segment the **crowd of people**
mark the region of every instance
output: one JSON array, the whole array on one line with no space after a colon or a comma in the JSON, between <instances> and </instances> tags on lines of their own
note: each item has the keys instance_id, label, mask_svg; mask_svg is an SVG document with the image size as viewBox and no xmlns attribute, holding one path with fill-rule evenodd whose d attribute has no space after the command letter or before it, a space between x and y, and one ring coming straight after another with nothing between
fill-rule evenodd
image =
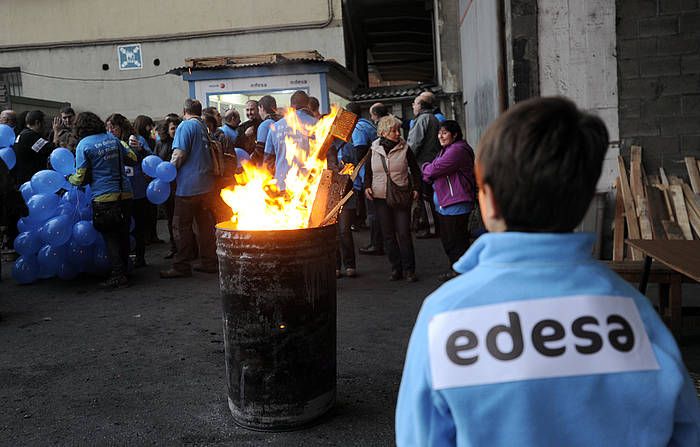
<instances>
[{"instance_id":1,"label":"crowd of people","mask_svg":"<svg viewBox=\"0 0 700 447\"><path fill-rule=\"evenodd\" d=\"M0 124L12 127L17 137L13 147L18 162L5 178L1 203L9 247L17 234L16 221L28 213L18 189L36 173L50 166L49 156L55 147L66 147L75 154L76 171L67 181L80 188L90 184L94 226L104 237L112 267L105 287L128 286L129 253L136 269L146 265L146 245L165 242L158 238L156 227L158 208L145 198L149 178L142 170L143 159L154 154L177 167L177 176L171 186L171 195L163 205L168 224L170 249L165 258L173 260L171 268L159 272L162 278L190 277L193 270L216 274L214 224L232 216L218 193L231 183L242 162L265 167L276 180L279 191L285 191L285 177L295 159L286 155L287 138L293 138L299 151L309 150L309 134L305 129L320 120L319 101L300 90L290 96L290 111L303 126L293 128L279 112L275 97L268 95L245 103L245 122L235 107L221 112L215 107L203 108L199 101L187 98L181 114L171 113L157 123L149 116L139 115L132 121L116 112L103 119L88 111L77 114L69 107L63 108L48 128L44 113L38 110L17 115L9 109L0 113ZM388 256L391 280L417 281L412 232L419 221L418 237L440 236L451 265L468 249L469 237L467 218L475 203L474 156L456 121L446 120L435 105L434 95L427 91L416 98L413 104L415 119L407 122L392 115L382 103L373 104L366 119L359 104L349 103L346 108L360 117L349 142L335 141L328 159L328 168L340 171L349 163L361 169L351 187L355 194L338 216L337 278L357 276L356 251L352 231L367 222L371 234L367 245L359 248L359 254ZM210 146L217 144L225 155L225 174L215 175ZM451 267L442 279L454 276Z\"/></svg>"}]
</instances>

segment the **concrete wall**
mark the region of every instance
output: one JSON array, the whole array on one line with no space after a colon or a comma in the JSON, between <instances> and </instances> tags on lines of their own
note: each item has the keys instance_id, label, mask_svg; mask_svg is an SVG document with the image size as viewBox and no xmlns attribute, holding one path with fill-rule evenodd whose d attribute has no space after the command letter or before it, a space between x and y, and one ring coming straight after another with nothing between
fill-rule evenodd
<instances>
[{"instance_id":1,"label":"concrete wall","mask_svg":"<svg viewBox=\"0 0 700 447\"><path fill-rule=\"evenodd\" d=\"M507 77L508 101L509 106L528 98L539 96L539 62L538 39L538 17L537 0L504 0L505 12L505 29Z\"/></svg>"},{"instance_id":2,"label":"concrete wall","mask_svg":"<svg viewBox=\"0 0 700 447\"><path fill-rule=\"evenodd\" d=\"M286 26L327 20L332 5L329 0L246 0L198 0L194 2L177 1L165 2L144 2L140 0L60 0L3 0L0 18L0 47L14 45L32 45L65 42L81 42L110 39L122 40L148 36L166 36L179 34L208 32L219 30L251 29L274 26ZM336 16L340 19L340 0L335 0Z\"/></svg>"},{"instance_id":3,"label":"concrete wall","mask_svg":"<svg viewBox=\"0 0 700 447\"><path fill-rule=\"evenodd\" d=\"M606 0L592 0L563 2L559 0L538 0L539 18L538 23L540 92L541 96L561 95L570 98L580 107L600 116L607 125L612 143L607 155L598 187L599 191L611 190L617 175L616 158L619 152L617 144L619 137L617 68L615 26L616 11L614 2Z\"/></svg>"},{"instance_id":4,"label":"concrete wall","mask_svg":"<svg viewBox=\"0 0 700 447\"><path fill-rule=\"evenodd\" d=\"M498 116L501 111L504 98L502 89L500 85L503 78L502 55L499 36L499 22L497 1L492 0L460 0L459 5L460 27L460 40L462 64L462 85L466 126L466 132L465 137L470 144L475 147L489 123Z\"/></svg>"},{"instance_id":5,"label":"concrete wall","mask_svg":"<svg viewBox=\"0 0 700 447\"><path fill-rule=\"evenodd\" d=\"M76 110L90 110L103 117L115 111L132 118L139 114L161 117L170 112L181 112L183 99L188 95L187 83L178 76L164 74L173 67L184 66L184 58L223 55L236 55L307 50L317 50L324 56L344 63L345 56L340 8L341 0L333 0L334 19L327 27L292 30L182 39L148 40L141 42L144 66L141 70L119 71L118 66L117 45L126 43L121 41L108 44L101 44L17 50L11 51L0 49L0 67L20 67L22 71L23 96L72 103ZM290 20L297 20L300 16L298 10L303 9L312 15L304 18L310 20L319 15L325 0L281 2L274 0L278 13L268 20L286 21L285 14L289 13ZM193 10L192 3L181 3L188 6L178 6L173 4L154 13L152 9L143 14L167 22L183 15L182 9ZM10 3L14 20L26 20L17 10L20 3L27 7L35 3L3 0L2 12L6 12L5 4ZM108 18L107 22L119 24L130 23L130 20L114 20L124 14L113 16L90 8L90 14ZM23 23L39 34L37 40L51 38L50 33L44 33L44 28L26 25L38 21L34 19ZM220 26L218 14L211 14L199 23L212 23L211 27ZM7 18L0 18L0 32L5 33L14 26ZM224 3L235 13L239 9L250 9L237 6L231 9L231 2L221 2L211 0L205 3L220 3L217 9L222 10ZM55 39L72 38L77 31L66 31L66 35L56 35ZM130 0L119 4L123 12L128 5L140 3ZM177 14L162 16L171 6ZM56 20L47 20L47 29L51 29ZM76 25L64 24L69 28L81 28L80 21ZM66 6L87 2L65 1ZM255 4L266 4L273 0L258 0ZM93 1L90 5L109 3L105 1ZM1 42L10 42L6 33ZM103 70L103 64L109 64L109 70ZM63 78L68 79L53 79L45 75ZM35 0L42 5L49 2ZM96 37L98 33L84 37ZM161 63L154 65L155 58ZM3 29L4 24L12 27Z\"/></svg>"},{"instance_id":6,"label":"concrete wall","mask_svg":"<svg viewBox=\"0 0 700 447\"><path fill-rule=\"evenodd\" d=\"M461 92L462 86L460 38L460 25L459 4L453 0L434 0L436 28L435 38L437 70L440 84L445 92L449 94L448 98L442 101L441 109L447 116L456 120L464 127L464 117Z\"/></svg>"},{"instance_id":7,"label":"concrete wall","mask_svg":"<svg viewBox=\"0 0 700 447\"><path fill-rule=\"evenodd\" d=\"M685 166L681 163L684 156L700 157L700 8L698 0L617 0L618 18L617 36L619 66L620 116L620 130L623 154L627 155L630 144L640 144L643 148L643 160L647 172L656 174L661 166L669 173L686 176Z\"/></svg>"}]
</instances>

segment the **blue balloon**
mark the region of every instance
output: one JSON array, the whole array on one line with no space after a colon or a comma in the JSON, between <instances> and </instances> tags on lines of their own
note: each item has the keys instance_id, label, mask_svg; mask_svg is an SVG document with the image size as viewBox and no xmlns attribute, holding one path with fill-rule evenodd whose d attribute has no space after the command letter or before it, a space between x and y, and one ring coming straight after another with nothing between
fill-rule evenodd
<instances>
[{"instance_id":1,"label":"blue balloon","mask_svg":"<svg viewBox=\"0 0 700 447\"><path fill-rule=\"evenodd\" d=\"M71 220L68 216L60 215L50 219L45 223L40 232L42 239L46 244L50 244L57 247L66 244L72 235L72 224Z\"/></svg>"},{"instance_id":2,"label":"blue balloon","mask_svg":"<svg viewBox=\"0 0 700 447\"><path fill-rule=\"evenodd\" d=\"M8 147L3 147L5 148L0 149L0 158L7 166L8 170L12 170L16 163L16 155L13 149Z\"/></svg>"},{"instance_id":3,"label":"blue balloon","mask_svg":"<svg viewBox=\"0 0 700 447\"><path fill-rule=\"evenodd\" d=\"M75 173L75 158L72 152L68 149L60 147L53 150L50 156L50 163L54 170L58 172L64 176L69 175Z\"/></svg>"},{"instance_id":4,"label":"blue balloon","mask_svg":"<svg viewBox=\"0 0 700 447\"><path fill-rule=\"evenodd\" d=\"M96 272L101 273L105 273L109 271L111 267L111 263L105 246L96 245L94 250L93 257L93 262Z\"/></svg>"},{"instance_id":5,"label":"blue balloon","mask_svg":"<svg viewBox=\"0 0 700 447\"><path fill-rule=\"evenodd\" d=\"M27 181L20 186L20 191L24 200L26 204L28 201L35 193L31 186L31 182Z\"/></svg>"},{"instance_id":6,"label":"blue balloon","mask_svg":"<svg viewBox=\"0 0 700 447\"><path fill-rule=\"evenodd\" d=\"M148 186L146 192L147 197L150 202L157 205L161 204L167 201L167 200L170 195L170 184L159 179L155 179Z\"/></svg>"},{"instance_id":7,"label":"blue balloon","mask_svg":"<svg viewBox=\"0 0 700 447\"><path fill-rule=\"evenodd\" d=\"M71 262L65 260L57 267L57 276L64 280L69 280L73 279L77 277L79 273L79 267Z\"/></svg>"},{"instance_id":8,"label":"blue balloon","mask_svg":"<svg viewBox=\"0 0 700 447\"><path fill-rule=\"evenodd\" d=\"M20 284L31 284L37 280L39 271L39 267L36 256L33 255L29 256L22 256L17 259L13 267L12 275L16 282Z\"/></svg>"},{"instance_id":9,"label":"blue balloon","mask_svg":"<svg viewBox=\"0 0 700 447\"><path fill-rule=\"evenodd\" d=\"M81 245L75 240L71 240L67 247L68 247L68 252L71 261L81 269L79 270L85 270L93 260L93 250L91 246L87 246Z\"/></svg>"},{"instance_id":10,"label":"blue balloon","mask_svg":"<svg viewBox=\"0 0 700 447\"><path fill-rule=\"evenodd\" d=\"M13 245L16 252L23 256L35 255L43 245L42 241L37 230L33 231L28 231L20 233L15 239Z\"/></svg>"},{"instance_id":11,"label":"blue balloon","mask_svg":"<svg viewBox=\"0 0 700 447\"><path fill-rule=\"evenodd\" d=\"M170 182L174 181L177 175L177 170L173 164L167 161L163 161L157 166L156 170L156 174L157 178L165 182Z\"/></svg>"},{"instance_id":12,"label":"blue balloon","mask_svg":"<svg viewBox=\"0 0 700 447\"><path fill-rule=\"evenodd\" d=\"M94 243L97 236L97 232L94 228L91 221L81 220L74 224L72 233L74 241L81 246L88 246Z\"/></svg>"},{"instance_id":13,"label":"blue balloon","mask_svg":"<svg viewBox=\"0 0 700 447\"><path fill-rule=\"evenodd\" d=\"M65 183L65 177L59 173L53 170L41 170L33 175L31 179L31 186L34 191L40 193L53 194L63 187Z\"/></svg>"},{"instance_id":14,"label":"blue balloon","mask_svg":"<svg viewBox=\"0 0 700 447\"><path fill-rule=\"evenodd\" d=\"M17 228L20 233L24 232L28 232L34 230L39 230L43 223L43 222L36 221L27 216L28 217L23 217L18 220L17 224Z\"/></svg>"},{"instance_id":15,"label":"blue balloon","mask_svg":"<svg viewBox=\"0 0 700 447\"><path fill-rule=\"evenodd\" d=\"M5 124L0 124L0 147L6 147L13 146L15 139L15 134L13 129L9 126Z\"/></svg>"},{"instance_id":16,"label":"blue balloon","mask_svg":"<svg viewBox=\"0 0 700 447\"><path fill-rule=\"evenodd\" d=\"M159 164L164 161L159 157L155 155L149 155L143 159L141 167L144 173L148 176L153 178L157 177L156 171Z\"/></svg>"},{"instance_id":17,"label":"blue balloon","mask_svg":"<svg viewBox=\"0 0 700 447\"><path fill-rule=\"evenodd\" d=\"M61 246L46 245L40 249L37 258L39 269L39 277L46 279L55 276L58 272L59 265L65 261L67 251L65 247Z\"/></svg>"},{"instance_id":18,"label":"blue balloon","mask_svg":"<svg viewBox=\"0 0 700 447\"><path fill-rule=\"evenodd\" d=\"M30 218L35 221L44 221L54 216L58 211L59 196L53 194L34 194L27 202L27 206L30 212Z\"/></svg>"}]
</instances>

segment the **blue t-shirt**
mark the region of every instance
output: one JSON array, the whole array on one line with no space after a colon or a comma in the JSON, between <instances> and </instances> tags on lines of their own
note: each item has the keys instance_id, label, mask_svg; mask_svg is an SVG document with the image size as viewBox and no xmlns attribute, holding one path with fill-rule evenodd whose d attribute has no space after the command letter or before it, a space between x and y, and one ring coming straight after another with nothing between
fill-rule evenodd
<instances>
[{"instance_id":1,"label":"blue t-shirt","mask_svg":"<svg viewBox=\"0 0 700 447\"><path fill-rule=\"evenodd\" d=\"M448 216L454 216L467 214L471 212L474 203L468 202L462 202L447 206L448 207L441 207L438 202L437 192L433 192L433 200L435 207L436 211L441 215Z\"/></svg>"},{"instance_id":2,"label":"blue t-shirt","mask_svg":"<svg viewBox=\"0 0 700 447\"><path fill-rule=\"evenodd\" d=\"M224 124L218 129L222 130L226 137L230 138L233 142L236 140L238 136L238 132L234 129L226 124Z\"/></svg>"},{"instance_id":3,"label":"blue t-shirt","mask_svg":"<svg viewBox=\"0 0 700 447\"><path fill-rule=\"evenodd\" d=\"M131 184L122 168L121 190L118 174L120 163L119 155L121 151L121 165L125 166L126 158L135 159L135 154L130 148L124 147L118 139L112 135L107 133L86 136L81 139L76 148L76 170L88 170L91 179L90 189L93 201L101 195L123 192L132 193Z\"/></svg>"},{"instance_id":4,"label":"blue t-shirt","mask_svg":"<svg viewBox=\"0 0 700 447\"><path fill-rule=\"evenodd\" d=\"M360 118L357 123L351 137L352 145L356 147L361 146L371 146L372 142L377 139L377 133L376 126L370 121L364 118ZM364 183L364 174L365 170L364 165L360 170L359 174L356 178L353 185L354 189L362 190ZM357 159L354 163L358 163L362 160Z\"/></svg>"},{"instance_id":5,"label":"blue t-shirt","mask_svg":"<svg viewBox=\"0 0 700 447\"><path fill-rule=\"evenodd\" d=\"M211 192L214 186L214 179L212 173L212 160L209 152L207 132L202 122L195 118L185 120L177 127L172 146L174 150L180 150L186 152L186 159L178 170L176 179L177 185L176 196L187 197Z\"/></svg>"},{"instance_id":6,"label":"blue t-shirt","mask_svg":"<svg viewBox=\"0 0 700 447\"><path fill-rule=\"evenodd\" d=\"M256 141L261 143L265 143L271 127L275 122L272 118L267 118L260 124L258 128L256 137Z\"/></svg>"},{"instance_id":7,"label":"blue t-shirt","mask_svg":"<svg viewBox=\"0 0 700 447\"><path fill-rule=\"evenodd\" d=\"M277 180L279 189L286 190L285 178L290 168L290 164L287 160L286 145L285 138L290 137L296 143L298 150L308 152L310 147L309 142L310 135L306 127L313 126L317 121L314 117L299 109L296 114L301 125L302 129L295 131L290 128L287 123L287 118L277 121L273 126L268 134L265 145L265 154L273 154L276 158L275 179ZM302 164L298 157L295 157L291 163L301 166Z\"/></svg>"}]
</instances>

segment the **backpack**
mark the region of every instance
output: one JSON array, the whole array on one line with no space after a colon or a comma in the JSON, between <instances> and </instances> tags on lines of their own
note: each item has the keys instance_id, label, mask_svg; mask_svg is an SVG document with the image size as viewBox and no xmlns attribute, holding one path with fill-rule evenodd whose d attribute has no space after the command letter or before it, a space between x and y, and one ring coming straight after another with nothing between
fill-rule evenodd
<instances>
[{"instance_id":1,"label":"backpack","mask_svg":"<svg viewBox=\"0 0 700 447\"><path fill-rule=\"evenodd\" d=\"M224 152L223 144L220 142L212 138L205 124L201 121L197 120L201 126L203 131L207 137L208 141L209 150L212 162L212 175L216 177L224 177L226 174Z\"/></svg>"}]
</instances>

